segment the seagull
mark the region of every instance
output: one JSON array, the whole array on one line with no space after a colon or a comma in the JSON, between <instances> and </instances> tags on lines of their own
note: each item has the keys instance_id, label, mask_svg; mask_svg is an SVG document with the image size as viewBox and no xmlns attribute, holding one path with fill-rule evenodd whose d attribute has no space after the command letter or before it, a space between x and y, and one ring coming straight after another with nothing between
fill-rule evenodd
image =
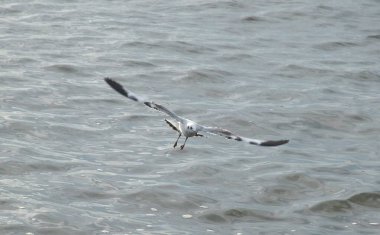
<instances>
[{"instance_id":1,"label":"seagull","mask_svg":"<svg viewBox=\"0 0 380 235\"><path fill-rule=\"evenodd\" d=\"M104 79L106 83L116 91L122 95L136 102L142 103L150 108L157 110L169 116L176 121L172 121L165 118L166 123L172 128L179 133L178 137L174 143L173 148L177 146L179 140L182 135L186 137L184 143L180 147L181 151L185 146L186 142L189 137L196 137L198 136L203 137L203 135L198 133L208 132L206 133L223 136L228 139L232 139L238 141L242 141L254 145L271 147L285 144L289 142L289 140L261 140L248 138L239 136L234 134L228 130L216 127L203 126L195 122L188 119L182 117L176 114L165 107L161 105L154 102L144 100L125 88L120 84L112 79L108 77Z\"/></svg>"}]
</instances>

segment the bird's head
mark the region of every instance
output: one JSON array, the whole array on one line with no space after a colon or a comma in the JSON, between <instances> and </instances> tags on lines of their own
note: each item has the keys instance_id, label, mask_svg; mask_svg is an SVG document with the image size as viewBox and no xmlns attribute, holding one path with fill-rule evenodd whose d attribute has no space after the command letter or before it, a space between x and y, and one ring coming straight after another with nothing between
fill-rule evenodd
<instances>
[{"instance_id":1,"label":"bird's head","mask_svg":"<svg viewBox=\"0 0 380 235\"><path fill-rule=\"evenodd\" d=\"M196 129L196 127L194 123L188 123L187 125L187 129L193 131L197 130Z\"/></svg>"}]
</instances>

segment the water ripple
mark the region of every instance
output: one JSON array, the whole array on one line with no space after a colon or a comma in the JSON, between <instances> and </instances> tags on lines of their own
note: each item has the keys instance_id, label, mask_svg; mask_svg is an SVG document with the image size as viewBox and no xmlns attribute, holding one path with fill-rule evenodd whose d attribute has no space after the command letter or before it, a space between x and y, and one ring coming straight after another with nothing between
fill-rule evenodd
<instances>
[{"instance_id":1,"label":"water ripple","mask_svg":"<svg viewBox=\"0 0 380 235\"><path fill-rule=\"evenodd\" d=\"M350 213L359 209L354 206L359 205L367 208L367 210L377 210L380 206L380 192L364 192L351 196L350 198L343 200L330 200L321 202L309 208L312 212L325 213L334 215L336 213Z\"/></svg>"}]
</instances>

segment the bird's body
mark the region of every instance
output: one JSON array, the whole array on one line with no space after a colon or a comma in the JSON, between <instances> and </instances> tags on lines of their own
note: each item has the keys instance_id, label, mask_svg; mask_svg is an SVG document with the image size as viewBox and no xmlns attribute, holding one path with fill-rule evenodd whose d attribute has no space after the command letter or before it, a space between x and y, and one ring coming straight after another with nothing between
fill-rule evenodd
<instances>
[{"instance_id":1,"label":"bird's body","mask_svg":"<svg viewBox=\"0 0 380 235\"><path fill-rule=\"evenodd\" d=\"M181 144L181 149L183 149L187 139L190 137L199 136L204 136L198 133L199 130L197 130L197 124L191 121L186 119L187 122L186 123L180 122L175 122L165 119L165 120L169 126L170 126L179 133L179 135L174 145L174 149L175 148L181 135L183 135L186 137L185 142L182 146Z\"/></svg>"},{"instance_id":2,"label":"bird's body","mask_svg":"<svg viewBox=\"0 0 380 235\"><path fill-rule=\"evenodd\" d=\"M170 120L165 119L168 125L172 127L176 131L180 134L179 135L173 147L176 147L179 139L182 135L186 137L184 144L179 148L183 149L187 140L189 137L204 136L198 132L207 132L209 133L223 136L228 139L235 139L233 140L248 142L246 143L262 146L276 146L288 143L290 140L264 140L252 139L238 136L225 129L214 127L202 126L193 121L179 116L173 112L169 110L163 106L150 101L146 101L138 97L138 96L127 90L120 84L113 80L109 78L105 78L105 81L116 91L122 95L134 101L142 103L151 108L155 109L164 113L168 115L172 118L176 120L175 122Z\"/></svg>"}]
</instances>

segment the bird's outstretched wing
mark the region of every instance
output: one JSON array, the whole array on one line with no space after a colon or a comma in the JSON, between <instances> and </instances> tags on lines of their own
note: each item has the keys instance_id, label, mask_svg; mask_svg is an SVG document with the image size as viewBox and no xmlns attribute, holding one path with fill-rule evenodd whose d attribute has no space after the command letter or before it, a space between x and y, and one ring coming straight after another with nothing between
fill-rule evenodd
<instances>
[{"instance_id":1,"label":"bird's outstretched wing","mask_svg":"<svg viewBox=\"0 0 380 235\"><path fill-rule=\"evenodd\" d=\"M149 107L162 112L168 115L178 121L183 123L187 122L185 121L187 120L179 116L165 107L163 106L150 101L146 101L133 93L124 88L122 85L115 81L109 78L104 78L105 82L109 85L116 91L122 95L134 101L142 103Z\"/></svg>"},{"instance_id":2,"label":"bird's outstretched wing","mask_svg":"<svg viewBox=\"0 0 380 235\"><path fill-rule=\"evenodd\" d=\"M174 130L180 133L181 133L179 126L179 123L176 123L169 120L165 119L166 123Z\"/></svg>"},{"instance_id":3,"label":"bird's outstretched wing","mask_svg":"<svg viewBox=\"0 0 380 235\"><path fill-rule=\"evenodd\" d=\"M236 135L225 129L214 127L200 126L200 131L202 131L226 137L228 139L233 139L237 141L242 141L255 145L271 147L285 144L289 142L289 140L264 140L252 139L244 137L239 137L241 136Z\"/></svg>"}]
</instances>

